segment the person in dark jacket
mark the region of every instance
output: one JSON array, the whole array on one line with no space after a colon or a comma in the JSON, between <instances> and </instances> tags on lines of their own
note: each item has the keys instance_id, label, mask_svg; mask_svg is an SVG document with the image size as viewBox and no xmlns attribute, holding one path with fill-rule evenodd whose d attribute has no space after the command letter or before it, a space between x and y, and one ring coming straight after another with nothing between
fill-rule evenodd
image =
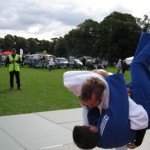
<instances>
[{"instance_id":1,"label":"person in dark jacket","mask_svg":"<svg viewBox=\"0 0 150 150\"><path fill-rule=\"evenodd\" d=\"M128 66L125 60L122 60L122 73L125 74L125 72L128 68Z\"/></svg>"}]
</instances>

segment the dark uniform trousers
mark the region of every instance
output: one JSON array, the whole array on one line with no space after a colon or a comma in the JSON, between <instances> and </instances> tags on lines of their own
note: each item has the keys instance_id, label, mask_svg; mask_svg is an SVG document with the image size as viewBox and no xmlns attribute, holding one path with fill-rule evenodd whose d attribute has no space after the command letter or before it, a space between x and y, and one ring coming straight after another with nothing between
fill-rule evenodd
<instances>
[{"instance_id":1,"label":"dark uniform trousers","mask_svg":"<svg viewBox=\"0 0 150 150\"><path fill-rule=\"evenodd\" d=\"M9 72L10 76L10 87L13 88L14 86L14 74L16 78L17 87L20 88L20 72L18 71L14 71L16 70Z\"/></svg>"}]
</instances>

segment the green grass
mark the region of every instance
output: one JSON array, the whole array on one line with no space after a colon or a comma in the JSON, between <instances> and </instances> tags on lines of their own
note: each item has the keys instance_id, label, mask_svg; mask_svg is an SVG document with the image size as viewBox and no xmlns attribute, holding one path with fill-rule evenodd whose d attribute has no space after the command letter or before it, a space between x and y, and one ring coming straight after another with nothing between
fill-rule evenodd
<instances>
[{"instance_id":1,"label":"green grass","mask_svg":"<svg viewBox=\"0 0 150 150\"><path fill-rule=\"evenodd\" d=\"M16 83L14 90L9 90L9 77L8 68L4 67L0 68L0 116L18 114L46 111L55 110L74 108L81 107L78 99L74 94L70 92L64 87L63 82L63 73L68 70L64 69L58 69L51 71L51 72L46 69L37 69L25 67L26 68L21 68L21 75L20 73L21 80L21 84L22 90L20 91L16 89ZM130 81L129 71L127 71L125 75L127 82ZM115 73L117 69L113 68L108 68L107 70L112 72Z\"/></svg>"}]
</instances>

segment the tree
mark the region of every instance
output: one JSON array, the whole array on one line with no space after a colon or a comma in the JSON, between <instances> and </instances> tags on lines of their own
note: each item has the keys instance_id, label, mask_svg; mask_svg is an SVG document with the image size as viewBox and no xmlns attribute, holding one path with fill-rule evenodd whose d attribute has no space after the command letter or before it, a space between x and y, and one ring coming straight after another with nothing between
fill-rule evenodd
<instances>
[{"instance_id":1,"label":"tree","mask_svg":"<svg viewBox=\"0 0 150 150\"><path fill-rule=\"evenodd\" d=\"M11 50L14 46L15 45L14 41L14 37L12 35L8 34L4 37L4 49L7 50Z\"/></svg>"},{"instance_id":2,"label":"tree","mask_svg":"<svg viewBox=\"0 0 150 150\"><path fill-rule=\"evenodd\" d=\"M79 56L79 52L81 55L82 51L82 39L80 38L81 36L81 34L79 30L78 29L74 29L70 31L69 34L65 35L64 40L65 38L66 43L67 47L66 45L68 55L70 55Z\"/></svg>"},{"instance_id":3,"label":"tree","mask_svg":"<svg viewBox=\"0 0 150 150\"><path fill-rule=\"evenodd\" d=\"M95 42L96 38L98 22L94 21L90 19L86 20L84 20L86 21L82 23L77 26L77 28L70 31L69 34L65 35L65 39L67 43L68 49L68 53L71 55L79 56L79 55L83 56L84 55L91 55L92 57L93 53L93 46Z\"/></svg>"},{"instance_id":4,"label":"tree","mask_svg":"<svg viewBox=\"0 0 150 150\"><path fill-rule=\"evenodd\" d=\"M23 49L24 54L30 53L29 52L29 43L26 39L22 37L17 37L15 34L14 39L14 44L16 45L14 45L18 52L20 52L20 49Z\"/></svg>"},{"instance_id":5,"label":"tree","mask_svg":"<svg viewBox=\"0 0 150 150\"><path fill-rule=\"evenodd\" d=\"M54 48L57 42L58 38L52 38L48 48L48 52L51 54L54 54Z\"/></svg>"},{"instance_id":6,"label":"tree","mask_svg":"<svg viewBox=\"0 0 150 150\"><path fill-rule=\"evenodd\" d=\"M4 39L2 38L0 38L0 51L4 49L5 48Z\"/></svg>"},{"instance_id":7,"label":"tree","mask_svg":"<svg viewBox=\"0 0 150 150\"><path fill-rule=\"evenodd\" d=\"M146 15L145 14L143 19L140 18L136 18L137 25L138 24L141 28L142 32L146 32L150 31L150 20L148 16Z\"/></svg>"},{"instance_id":8,"label":"tree","mask_svg":"<svg viewBox=\"0 0 150 150\"><path fill-rule=\"evenodd\" d=\"M66 44L64 38L59 38L57 41L55 46L54 47L54 55L58 57L63 56L61 57L66 57L67 55Z\"/></svg>"},{"instance_id":9,"label":"tree","mask_svg":"<svg viewBox=\"0 0 150 150\"><path fill-rule=\"evenodd\" d=\"M117 12L113 12L108 16L99 24L98 31L98 37L96 42L95 43L95 47L97 48L97 52L100 57L105 58L106 58L112 62L117 60L121 58L122 59L123 59L134 54L141 32L140 27L136 24L136 20L135 19L132 15L128 14L124 14Z\"/></svg>"},{"instance_id":10,"label":"tree","mask_svg":"<svg viewBox=\"0 0 150 150\"><path fill-rule=\"evenodd\" d=\"M47 40L43 40L38 43L41 43L37 46L40 46L40 50L39 51L43 52L44 51L48 52L49 46L50 46L50 42Z\"/></svg>"},{"instance_id":11,"label":"tree","mask_svg":"<svg viewBox=\"0 0 150 150\"><path fill-rule=\"evenodd\" d=\"M41 52L46 51L53 55L60 56L64 56L66 57L72 55L77 57L81 57L87 55L95 57L101 57L102 59L106 59L112 62L116 61L121 58L122 59L133 55L135 51L138 41L142 31L150 31L150 18L145 14L144 19L136 18L129 14L125 14L117 12L112 12L109 16L105 17L103 21L99 23L90 19L85 20L85 21L77 26L76 29L73 29L67 34L63 37L55 38L51 39L51 41L43 40L41 41L37 39L32 38L26 39L22 37L13 36L9 34L4 37L6 38L0 40L0 48L5 49L10 49L14 46L18 51L21 47L25 53L29 52L32 54L37 52Z\"/></svg>"},{"instance_id":12,"label":"tree","mask_svg":"<svg viewBox=\"0 0 150 150\"><path fill-rule=\"evenodd\" d=\"M32 38L29 38L28 41L29 43L30 53L33 54L37 52L37 43L36 39Z\"/></svg>"}]
</instances>

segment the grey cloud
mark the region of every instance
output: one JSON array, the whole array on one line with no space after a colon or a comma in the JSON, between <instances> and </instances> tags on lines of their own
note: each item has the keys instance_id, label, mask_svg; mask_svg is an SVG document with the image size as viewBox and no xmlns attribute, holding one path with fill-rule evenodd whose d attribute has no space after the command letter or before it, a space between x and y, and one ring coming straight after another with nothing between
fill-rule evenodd
<instances>
[{"instance_id":1,"label":"grey cloud","mask_svg":"<svg viewBox=\"0 0 150 150\"><path fill-rule=\"evenodd\" d=\"M87 18L90 17L85 14L79 12L75 12L73 6L69 5L65 7L57 9L52 7L54 6L53 5L49 5L49 9L48 6L46 9L41 6L40 3L35 3L37 2L32 0L30 3L30 0L25 1L21 0L20 1L16 0L6 0L6 2L2 5L0 7L2 10L0 21L1 19L2 21L0 25L0 29L7 29L24 30L30 27L30 26L39 25L39 24L42 26L48 25L52 23L52 21L57 21L64 25L68 26L72 26L77 25L82 22ZM3 9L6 7L10 9ZM6 4L7 1L7 5Z\"/></svg>"},{"instance_id":2,"label":"grey cloud","mask_svg":"<svg viewBox=\"0 0 150 150\"><path fill-rule=\"evenodd\" d=\"M19 19L24 15L23 10L29 9L29 8L34 6L36 4L34 4L28 0L25 1L21 0L20 1L16 0L5 0L0 6L1 13L0 17L0 21L1 19L2 21L0 25L0 29L8 29L6 30L12 29L16 29L18 30L22 28L24 29L24 24L23 27Z\"/></svg>"},{"instance_id":3,"label":"grey cloud","mask_svg":"<svg viewBox=\"0 0 150 150\"><path fill-rule=\"evenodd\" d=\"M76 27L78 25L83 22L87 19L92 19L100 22L101 21L103 20L105 16L109 15L110 13L114 11L118 11L126 13L128 12L131 13L131 11L127 10L119 5L114 8L110 9L96 10L94 13L94 8L86 7L86 5L85 4L83 8L81 8L83 3L79 4L79 0L66 0L62 1L58 0L0 0L1 4L0 5L0 32L5 34L9 32L11 35L11 31L17 34L24 33L37 36L39 34L47 34L49 33L53 35L61 35ZM36 27L38 28L33 31L29 32L31 31L28 29L34 28L32 27Z\"/></svg>"}]
</instances>

